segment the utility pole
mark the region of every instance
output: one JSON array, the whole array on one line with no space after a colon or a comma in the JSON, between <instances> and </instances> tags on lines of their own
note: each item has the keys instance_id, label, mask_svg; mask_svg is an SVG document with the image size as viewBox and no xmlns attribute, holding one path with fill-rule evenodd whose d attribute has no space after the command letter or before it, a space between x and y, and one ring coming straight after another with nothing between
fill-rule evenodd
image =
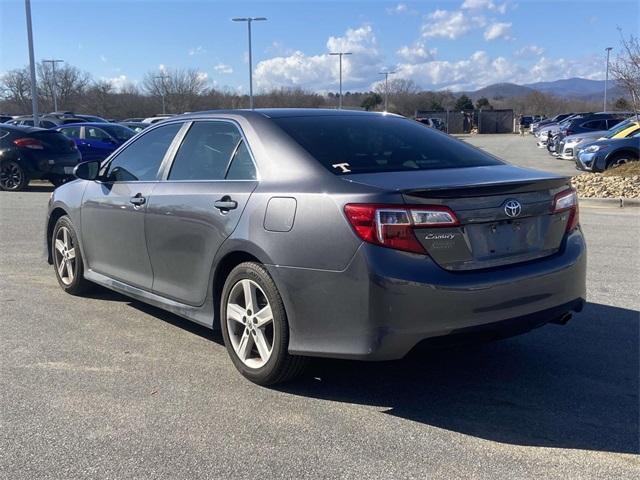
<instances>
[{"instance_id":1,"label":"utility pole","mask_svg":"<svg viewBox=\"0 0 640 480\"><path fill-rule=\"evenodd\" d=\"M56 82L56 63L63 63L65 60L55 59L44 59L41 63L50 63L52 67L52 72L53 82L51 85L51 89L53 98L54 106L54 111L58 111L57 98L56 91L57 87Z\"/></svg>"},{"instance_id":2,"label":"utility pole","mask_svg":"<svg viewBox=\"0 0 640 480\"><path fill-rule=\"evenodd\" d=\"M254 108L253 95L252 72L252 40L251 25L253 21L265 21L268 19L264 17L240 17L236 18L233 18L232 21L237 22L246 22L248 27L248 43L249 77L249 106L252 111Z\"/></svg>"},{"instance_id":3,"label":"utility pole","mask_svg":"<svg viewBox=\"0 0 640 480\"><path fill-rule=\"evenodd\" d=\"M604 107L603 111L607 113L607 106L608 108L607 101L608 79L609 75L609 66L610 52L612 49L612 47L608 47L604 49L607 51L606 70L605 82L604 93Z\"/></svg>"},{"instance_id":4,"label":"utility pole","mask_svg":"<svg viewBox=\"0 0 640 480\"><path fill-rule=\"evenodd\" d=\"M32 28L31 9L30 0L25 0L26 21L27 25L28 45L29 53L30 69L31 85L32 107L33 122L35 127L39 127L38 112L38 104L37 91L35 67L35 62L33 42Z\"/></svg>"},{"instance_id":5,"label":"utility pole","mask_svg":"<svg viewBox=\"0 0 640 480\"><path fill-rule=\"evenodd\" d=\"M378 73L385 76L385 112L389 111L388 110L388 77L390 74L394 74L397 72L395 71L383 71L385 72L380 72Z\"/></svg>"},{"instance_id":6,"label":"utility pole","mask_svg":"<svg viewBox=\"0 0 640 480\"><path fill-rule=\"evenodd\" d=\"M352 55L352 52L330 52L330 54L328 55L335 56L339 56L339 102L338 109L342 109L343 100L342 89L342 57L345 55Z\"/></svg>"},{"instance_id":7,"label":"utility pole","mask_svg":"<svg viewBox=\"0 0 640 480\"><path fill-rule=\"evenodd\" d=\"M153 77L156 79L160 79L162 87L161 91L162 105L162 114L164 115L166 114L165 103L165 92L166 90L164 80L170 76L164 74L157 76Z\"/></svg>"}]
</instances>

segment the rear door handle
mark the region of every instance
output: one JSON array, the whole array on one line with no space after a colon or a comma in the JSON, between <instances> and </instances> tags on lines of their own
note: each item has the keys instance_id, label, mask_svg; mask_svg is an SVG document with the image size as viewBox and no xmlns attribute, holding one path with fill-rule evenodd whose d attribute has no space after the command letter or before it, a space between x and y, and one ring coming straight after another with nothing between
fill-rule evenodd
<instances>
[{"instance_id":1,"label":"rear door handle","mask_svg":"<svg viewBox=\"0 0 640 480\"><path fill-rule=\"evenodd\" d=\"M214 207L218 209L222 212L225 213L233 209L237 208L238 205L236 201L232 200L230 196L223 196L222 198L214 202Z\"/></svg>"},{"instance_id":2,"label":"rear door handle","mask_svg":"<svg viewBox=\"0 0 640 480\"><path fill-rule=\"evenodd\" d=\"M130 203L136 206L140 206L146 203L146 198L140 193L139 193L134 196L130 198Z\"/></svg>"}]
</instances>

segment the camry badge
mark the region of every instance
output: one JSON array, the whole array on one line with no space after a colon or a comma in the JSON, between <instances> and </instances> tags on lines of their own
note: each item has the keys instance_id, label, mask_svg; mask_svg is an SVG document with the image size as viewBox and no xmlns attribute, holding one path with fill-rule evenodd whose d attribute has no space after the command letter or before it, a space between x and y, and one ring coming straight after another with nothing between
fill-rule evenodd
<instances>
[{"instance_id":1,"label":"camry badge","mask_svg":"<svg viewBox=\"0 0 640 480\"><path fill-rule=\"evenodd\" d=\"M522 210L522 207L520 203L516 200L508 200L505 204L504 210L506 215L513 218L519 216Z\"/></svg>"}]
</instances>

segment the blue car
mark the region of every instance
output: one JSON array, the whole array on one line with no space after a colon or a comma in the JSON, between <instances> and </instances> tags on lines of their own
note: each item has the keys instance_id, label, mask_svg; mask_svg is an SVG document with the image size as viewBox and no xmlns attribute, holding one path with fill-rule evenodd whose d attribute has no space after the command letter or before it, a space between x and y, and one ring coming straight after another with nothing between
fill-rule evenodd
<instances>
[{"instance_id":1,"label":"blue car","mask_svg":"<svg viewBox=\"0 0 640 480\"><path fill-rule=\"evenodd\" d=\"M83 161L98 160L103 160L124 143L136 134L133 130L124 126L115 124L94 122L96 123L77 123L57 128L56 130L75 141L76 145L82 156Z\"/></svg>"},{"instance_id":2,"label":"blue car","mask_svg":"<svg viewBox=\"0 0 640 480\"><path fill-rule=\"evenodd\" d=\"M640 131L629 137L625 138L617 138L597 141L589 144L579 150L576 160L576 168L583 171L602 172L610 168L626 163L639 160L640 156Z\"/></svg>"}]
</instances>

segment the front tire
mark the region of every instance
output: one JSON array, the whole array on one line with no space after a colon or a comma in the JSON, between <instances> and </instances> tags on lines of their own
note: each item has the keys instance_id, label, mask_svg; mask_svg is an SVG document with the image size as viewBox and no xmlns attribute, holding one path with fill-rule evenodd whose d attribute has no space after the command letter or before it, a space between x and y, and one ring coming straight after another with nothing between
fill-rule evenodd
<instances>
[{"instance_id":1,"label":"front tire","mask_svg":"<svg viewBox=\"0 0 640 480\"><path fill-rule=\"evenodd\" d=\"M69 217L65 215L59 218L53 230L51 241L51 247L55 274L60 287L66 292L73 295L80 295L88 291L93 285L83 277L84 268L83 261L76 232Z\"/></svg>"},{"instance_id":2,"label":"front tire","mask_svg":"<svg viewBox=\"0 0 640 480\"><path fill-rule=\"evenodd\" d=\"M303 371L307 361L305 357L293 356L288 353L289 327L283 302L275 284L266 269L258 263L248 262L239 265L232 270L226 280L221 296L220 321L222 333L229 356L240 373L254 383L265 386L285 382L299 376Z\"/></svg>"},{"instance_id":3,"label":"front tire","mask_svg":"<svg viewBox=\"0 0 640 480\"><path fill-rule=\"evenodd\" d=\"M3 162L0 166L0 190L7 191L21 191L27 188L30 179L25 169L16 161L11 160Z\"/></svg>"}]
</instances>

